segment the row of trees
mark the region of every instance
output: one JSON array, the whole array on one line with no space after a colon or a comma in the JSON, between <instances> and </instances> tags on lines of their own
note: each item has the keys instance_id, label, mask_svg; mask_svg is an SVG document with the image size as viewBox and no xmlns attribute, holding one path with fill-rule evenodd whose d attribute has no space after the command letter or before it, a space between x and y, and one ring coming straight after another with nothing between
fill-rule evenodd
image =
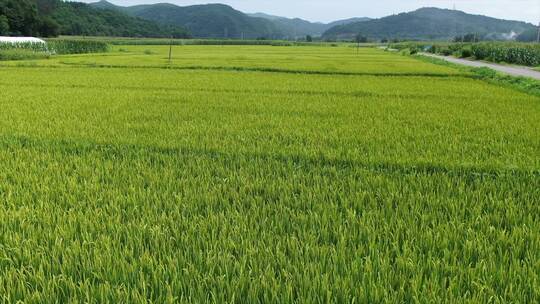
<instances>
[{"instance_id":1,"label":"row of trees","mask_svg":"<svg viewBox=\"0 0 540 304\"><path fill-rule=\"evenodd\" d=\"M483 40L483 37L475 33L471 33L463 35L454 37L453 42L478 42L481 40Z\"/></svg>"},{"instance_id":2,"label":"row of trees","mask_svg":"<svg viewBox=\"0 0 540 304\"><path fill-rule=\"evenodd\" d=\"M52 10L60 2L56 0L0 0L0 35L13 35L36 36L49 37L58 35L59 25L52 18L47 15L46 10Z\"/></svg>"},{"instance_id":3,"label":"row of trees","mask_svg":"<svg viewBox=\"0 0 540 304\"><path fill-rule=\"evenodd\" d=\"M190 37L189 33L184 29L178 26L166 25L130 16L124 13L114 10L98 9L84 3L55 0L0 0L0 35L52 37L62 35L95 36L149 37L163 37L186 38Z\"/></svg>"},{"instance_id":4,"label":"row of trees","mask_svg":"<svg viewBox=\"0 0 540 304\"><path fill-rule=\"evenodd\" d=\"M452 39L453 42L466 42L470 43L472 42L489 41L493 41L495 40L480 34L474 33L469 33L463 35L457 36ZM535 42L540 37L539 30L531 30L523 33L513 38L517 41L524 42ZM408 39L390 39L372 40L360 33L355 36L354 42L359 43L363 43L377 41L384 43L390 42L395 43L402 41L406 41Z\"/></svg>"}]
</instances>

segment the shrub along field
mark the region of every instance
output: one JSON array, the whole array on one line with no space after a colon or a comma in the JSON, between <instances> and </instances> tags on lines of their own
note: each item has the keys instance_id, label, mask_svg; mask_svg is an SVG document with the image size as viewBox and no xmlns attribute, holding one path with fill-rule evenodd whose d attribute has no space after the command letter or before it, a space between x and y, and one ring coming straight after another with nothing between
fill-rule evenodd
<instances>
[{"instance_id":1,"label":"shrub along field","mask_svg":"<svg viewBox=\"0 0 540 304\"><path fill-rule=\"evenodd\" d=\"M539 302L540 293L540 98L477 80L453 69L373 49L249 47L189 47L174 49L174 60L169 65L164 47L125 46L106 54L65 56L28 63L5 62L0 70L0 203L0 300L8 302L105 302L320 303L325 302L390 303Z\"/></svg>"},{"instance_id":2,"label":"shrub along field","mask_svg":"<svg viewBox=\"0 0 540 304\"><path fill-rule=\"evenodd\" d=\"M451 55L464 58L472 57L479 60L484 60L499 63L504 63L522 65L535 67L540 65L540 44L536 43L521 43L499 42L467 43L436 43L414 42L391 44L391 48L402 49L408 49L412 52L425 51L432 53L440 54L448 56Z\"/></svg>"}]
</instances>

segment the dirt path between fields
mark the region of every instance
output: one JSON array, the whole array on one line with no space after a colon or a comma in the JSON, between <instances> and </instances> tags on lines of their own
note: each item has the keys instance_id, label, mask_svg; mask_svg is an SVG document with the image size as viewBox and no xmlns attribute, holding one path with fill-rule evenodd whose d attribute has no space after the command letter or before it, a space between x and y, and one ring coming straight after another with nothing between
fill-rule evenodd
<instances>
[{"instance_id":1,"label":"dirt path between fields","mask_svg":"<svg viewBox=\"0 0 540 304\"><path fill-rule=\"evenodd\" d=\"M476 61L465 59L461 59L453 57L447 56L442 56L433 54L425 53L421 54L429 57L441 59L452 63L464 65L474 67L485 67L490 68L497 71L511 75L516 76L528 77L540 80L540 72L536 71L531 68L522 66L510 66L493 63L489 63L480 61Z\"/></svg>"}]
</instances>

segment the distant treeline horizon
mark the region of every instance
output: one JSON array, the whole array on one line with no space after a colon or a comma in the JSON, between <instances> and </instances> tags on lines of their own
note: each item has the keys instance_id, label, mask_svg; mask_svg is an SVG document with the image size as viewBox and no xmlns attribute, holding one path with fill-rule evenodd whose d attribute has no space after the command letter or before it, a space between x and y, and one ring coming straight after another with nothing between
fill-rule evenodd
<instances>
[{"instance_id":1,"label":"distant treeline horizon","mask_svg":"<svg viewBox=\"0 0 540 304\"><path fill-rule=\"evenodd\" d=\"M413 40L464 40L473 37L474 40L502 40L537 41L537 26L525 22L504 20L452 10L433 8L424 8L411 12L374 19L363 17L335 21L327 24L311 22L297 18L292 19L260 13L254 14L246 14L227 5L221 4L195 5L182 7L171 4L160 4L127 6L118 6L106 1L92 3L66 2L59 0L0 0L0 35L9 36L26 36L55 37L59 35L124 37L231 39L272 40L330 41L379 42Z\"/></svg>"}]
</instances>

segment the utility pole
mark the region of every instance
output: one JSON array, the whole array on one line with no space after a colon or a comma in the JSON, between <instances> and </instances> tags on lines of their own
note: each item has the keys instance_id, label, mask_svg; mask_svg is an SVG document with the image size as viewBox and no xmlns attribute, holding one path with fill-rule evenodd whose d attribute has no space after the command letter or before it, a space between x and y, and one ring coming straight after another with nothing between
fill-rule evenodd
<instances>
[{"instance_id":1,"label":"utility pole","mask_svg":"<svg viewBox=\"0 0 540 304\"><path fill-rule=\"evenodd\" d=\"M540 21L539 23L538 30L537 39L537 43L540 43Z\"/></svg>"},{"instance_id":2,"label":"utility pole","mask_svg":"<svg viewBox=\"0 0 540 304\"><path fill-rule=\"evenodd\" d=\"M172 62L172 49L173 41L173 37L171 36L169 51L169 64L173 63Z\"/></svg>"}]
</instances>

